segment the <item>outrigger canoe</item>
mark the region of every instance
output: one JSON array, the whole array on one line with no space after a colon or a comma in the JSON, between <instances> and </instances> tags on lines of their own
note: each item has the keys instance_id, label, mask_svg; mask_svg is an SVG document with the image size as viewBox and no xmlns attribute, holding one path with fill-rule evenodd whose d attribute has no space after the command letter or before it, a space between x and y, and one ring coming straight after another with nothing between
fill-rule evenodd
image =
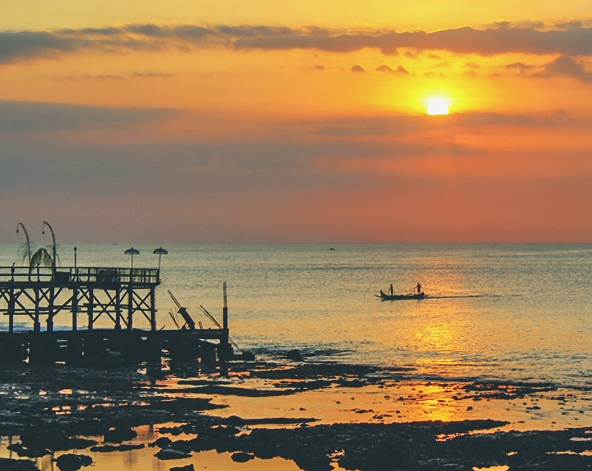
<instances>
[{"instance_id":1,"label":"outrigger canoe","mask_svg":"<svg viewBox=\"0 0 592 471\"><path fill-rule=\"evenodd\" d=\"M425 299L426 296L424 292L417 293L411 294L389 294L385 293L380 289L380 294L375 296L384 300L412 300Z\"/></svg>"}]
</instances>

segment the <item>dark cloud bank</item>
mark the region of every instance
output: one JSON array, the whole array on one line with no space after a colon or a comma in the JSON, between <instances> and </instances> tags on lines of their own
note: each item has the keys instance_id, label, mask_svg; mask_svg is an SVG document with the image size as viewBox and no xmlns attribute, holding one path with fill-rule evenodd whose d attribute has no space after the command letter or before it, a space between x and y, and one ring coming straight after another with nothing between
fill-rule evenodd
<instances>
[{"instance_id":1,"label":"dark cloud bank","mask_svg":"<svg viewBox=\"0 0 592 471\"><path fill-rule=\"evenodd\" d=\"M0 135L13 133L42 131L72 131L104 129L105 128L116 129L123 125L146 123L165 119L178 113L177 111L167 109L113 108L54 103L18 101L0 101Z\"/></svg>"},{"instance_id":2,"label":"dark cloud bank","mask_svg":"<svg viewBox=\"0 0 592 471\"><path fill-rule=\"evenodd\" d=\"M97 50L112 52L210 47L223 47L238 50L270 50L311 49L339 53L351 52L367 48L377 49L386 54L397 54L399 49L413 49L418 51L445 50L455 53L471 53L487 56L506 53L519 53L541 55L592 56L592 29L575 22L570 25L557 26L550 30L537 29L536 25L516 26L498 24L488 30L465 27L430 32L420 31L400 32L389 30L371 30L347 31L313 27L294 28L259 26L204 26L198 25L164 26L152 24L135 24L119 27L68 29L49 31L0 31L0 63L9 63L56 56L87 50Z\"/></svg>"},{"instance_id":3,"label":"dark cloud bank","mask_svg":"<svg viewBox=\"0 0 592 471\"><path fill-rule=\"evenodd\" d=\"M190 142L171 140L125 144L87 143L81 148L77 140L62 139L57 146L52 136L55 131L83 132L98 129L120 129L161 121L182 111L104 108L47 103L0 101L0 194L11 190L74 188L88 192L126 193L133 190L152 194L157 188L169 194L199 186L203 190L213 191L217 188L267 187L271 185L303 187L321 181L323 187L335 179L341 182L344 176L334 168L327 172L314 164L336 158L344 161L366 159L392 159L440 155L455 156L486 155L487 150L448 140L427 140L421 136L426 132L486 126L537 128L589 126L589 120L582 118L578 120L563 113L551 114L543 117L489 113L462 113L439 118L419 115L367 117L292 123L259 140L213 141L198 141Z\"/></svg>"}]
</instances>

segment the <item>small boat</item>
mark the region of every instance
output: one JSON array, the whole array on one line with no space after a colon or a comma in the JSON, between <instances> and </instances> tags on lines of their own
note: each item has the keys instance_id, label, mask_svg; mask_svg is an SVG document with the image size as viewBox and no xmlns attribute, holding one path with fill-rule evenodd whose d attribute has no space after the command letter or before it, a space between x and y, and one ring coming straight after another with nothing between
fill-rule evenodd
<instances>
[{"instance_id":1,"label":"small boat","mask_svg":"<svg viewBox=\"0 0 592 471\"><path fill-rule=\"evenodd\" d=\"M375 296L384 300L417 300L424 299L427 297L423 291L418 293L408 294L390 294L384 293L381 289L379 294Z\"/></svg>"}]
</instances>

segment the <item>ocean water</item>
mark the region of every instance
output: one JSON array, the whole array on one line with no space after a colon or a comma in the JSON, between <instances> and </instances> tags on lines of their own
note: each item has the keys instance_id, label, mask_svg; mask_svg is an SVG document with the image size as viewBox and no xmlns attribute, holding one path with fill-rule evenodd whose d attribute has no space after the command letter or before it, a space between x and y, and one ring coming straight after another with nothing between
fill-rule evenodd
<instances>
[{"instance_id":1,"label":"ocean water","mask_svg":"<svg viewBox=\"0 0 592 471\"><path fill-rule=\"evenodd\" d=\"M592 386L592 245L434 245L412 244L288 244L230 245L166 245L169 254L162 257L162 285L157 289L158 327L175 328L168 312L175 308L167 293L169 289L204 327L213 326L200 310L201 304L221 321L222 283L227 281L231 336L241 348L255 352L265 359L290 349L299 349L310 359L414 368L413 374L451 378L496 379L515 381L550 381L566 386ZM123 253L127 245L78 245L78 266L129 267L130 258ZM382 301L374 295L393 284L396 292L409 292L418 281L429 297L424 300ZM137 245L141 253L134 258L134 267L155 268L159 258L151 252L157 247ZM18 263L18 245L0 245L0 267ZM61 266L73 266L73 246L61 246ZM56 317L56 326L69 326L69 314ZM0 319L0 329L7 329L7 319Z\"/></svg>"}]
</instances>

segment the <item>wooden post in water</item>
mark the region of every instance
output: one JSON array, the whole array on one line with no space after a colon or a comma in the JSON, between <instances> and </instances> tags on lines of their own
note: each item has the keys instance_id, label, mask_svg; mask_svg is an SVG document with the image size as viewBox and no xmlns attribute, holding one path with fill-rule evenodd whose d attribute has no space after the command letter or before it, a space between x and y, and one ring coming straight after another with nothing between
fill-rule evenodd
<instances>
[{"instance_id":1,"label":"wooden post in water","mask_svg":"<svg viewBox=\"0 0 592 471\"><path fill-rule=\"evenodd\" d=\"M228 334L228 314L227 295L227 285L225 281L223 284L223 328Z\"/></svg>"},{"instance_id":2,"label":"wooden post in water","mask_svg":"<svg viewBox=\"0 0 592 471\"><path fill-rule=\"evenodd\" d=\"M232 358L233 354L232 346L230 345L229 330L228 314L227 293L227 285L225 281L223 284L223 316L222 335L218 349L218 356L221 361L226 360Z\"/></svg>"}]
</instances>

